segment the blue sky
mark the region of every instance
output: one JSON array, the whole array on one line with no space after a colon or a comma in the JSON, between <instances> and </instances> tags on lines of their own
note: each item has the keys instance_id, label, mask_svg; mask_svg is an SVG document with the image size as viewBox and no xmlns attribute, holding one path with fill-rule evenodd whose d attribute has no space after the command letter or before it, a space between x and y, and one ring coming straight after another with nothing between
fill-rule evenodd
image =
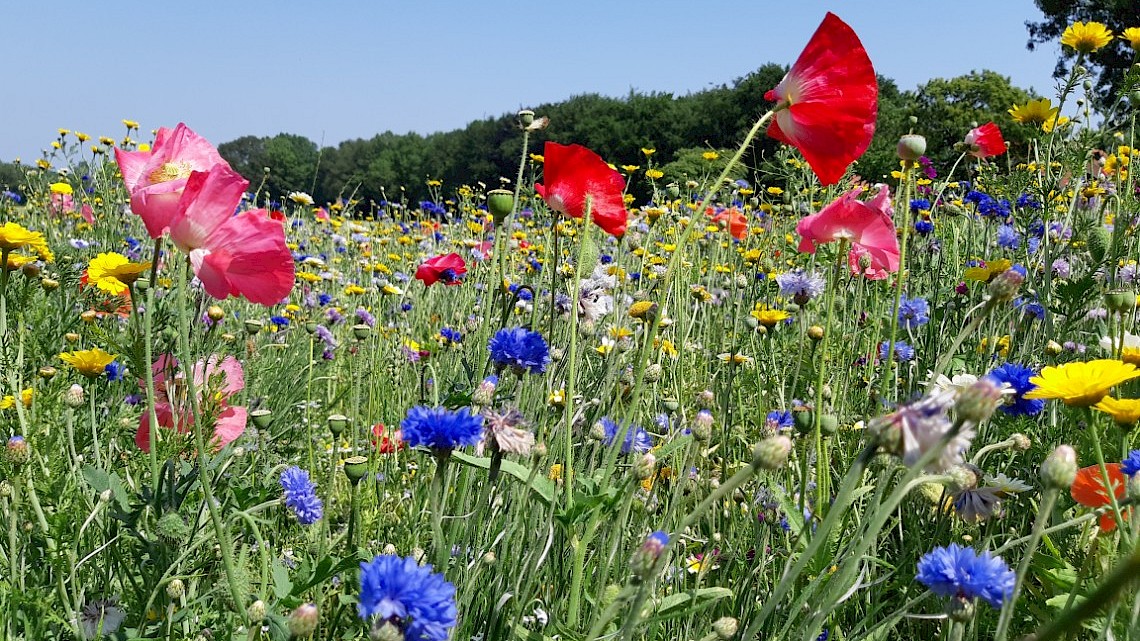
<instances>
[{"instance_id":1,"label":"blue sky","mask_svg":"<svg viewBox=\"0 0 1140 641\"><path fill-rule=\"evenodd\" d=\"M338 1L317 2L234 0L226 3L18 1L6 2L4 43L10 67L0 114L0 159L36 160L60 127L121 138L123 117L139 121L145 131L183 121L216 144L244 135L300 134L328 145L385 131L426 133L460 128L468 122L588 92L624 97L629 91L686 93L732 81L767 62L792 63L828 9L835 12L858 32L877 70L907 90L933 77L949 77L987 68L1011 77L1015 84L1052 96L1054 83L1050 76L1060 49L1055 43L1027 52L1024 22L1042 17L1031 0L987 0L880 2L730 0L623 2L600 0L509 2L504 0Z\"/></svg>"}]
</instances>

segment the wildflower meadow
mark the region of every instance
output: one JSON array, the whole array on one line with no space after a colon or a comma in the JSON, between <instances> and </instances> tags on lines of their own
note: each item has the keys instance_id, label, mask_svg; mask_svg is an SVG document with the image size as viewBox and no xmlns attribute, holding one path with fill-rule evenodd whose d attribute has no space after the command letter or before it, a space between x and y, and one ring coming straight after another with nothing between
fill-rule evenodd
<instances>
[{"instance_id":1,"label":"wildflower meadow","mask_svg":"<svg viewBox=\"0 0 1140 641\"><path fill-rule=\"evenodd\" d=\"M378 641L639 640L1140 639L1140 524L1131 507L1140 499L1140 334L1137 323L1140 193L1130 171L1140 99L1133 70L1106 113L1096 113L1085 57L1114 42L1140 51L1137 26L1076 22L1060 38L1071 57L1056 95L1007 106L1024 148L992 121L961 130L949 164L931 162L921 120L897 141L897 168L882 182L859 176L859 160L875 139L880 90L872 62L852 27L828 12L778 84L737 149L705 151L682 180L667 180L649 140L637 165L616 166L576 140L532 140L553 124L543 113L518 113L517 175L488 185L431 183L431 201L339 199L318 203L306 192L276 193L237 171L190 123L160 123L152 133L127 119L123 141L60 129L52 150L0 199L0 509L0 637L7 639L373 639ZM763 137L781 144L756 167L740 162Z\"/></svg>"}]
</instances>

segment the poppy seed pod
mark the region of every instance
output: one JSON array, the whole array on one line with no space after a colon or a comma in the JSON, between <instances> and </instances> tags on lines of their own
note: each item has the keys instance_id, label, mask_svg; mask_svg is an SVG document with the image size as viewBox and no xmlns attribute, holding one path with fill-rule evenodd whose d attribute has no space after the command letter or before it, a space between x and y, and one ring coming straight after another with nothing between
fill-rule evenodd
<instances>
[{"instance_id":1,"label":"poppy seed pod","mask_svg":"<svg viewBox=\"0 0 1140 641\"><path fill-rule=\"evenodd\" d=\"M517 118L519 123L522 128L527 128L535 121L535 113L531 110L520 110L517 114Z\"/></svg>"},{"instance_id":2,"label":"poppy seed pod","mask_svg":"<svg viewBox=\"0 0 1140 641\"><path fill-rule=\"evenodd\" d=\"M503 189L495 189L487 193L487 206L496 224L500 224L510 215L513 210L514 204L514 196L511 191Z\"/></svg>"},{"instance_id":3,"label":"poppy seed pod","mask_svg":"<svg viewBox=\"0 0 1140 641\"><path fill-rule=\"evenodd\" d=\"M917 134L904 134L900 139L897 145L897 153L900 159L909 162L915 162L925 154L927 144L925 137Z\"/></svg>"}]
</instances>

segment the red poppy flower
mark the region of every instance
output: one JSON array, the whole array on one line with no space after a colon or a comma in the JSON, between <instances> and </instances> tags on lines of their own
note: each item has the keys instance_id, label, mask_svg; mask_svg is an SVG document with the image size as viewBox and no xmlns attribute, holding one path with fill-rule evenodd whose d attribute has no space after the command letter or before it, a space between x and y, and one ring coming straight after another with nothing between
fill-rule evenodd
<instances>
[{"instance_id":1,"label":"red poppy flower","mask_svg":"<svg viewBox=\"0 0 1140 641\"><path fill-rule=\"evenodd\" d=\"M544 184L535 184L535 190L551 209L575 218L582 218L585 212L587 198L589 198L592 217L595 223L609 234L619 237L625 233L628 215L623 198L625 182L619 172L611 168L593 151L576 144L568 145L546 142L544 148Z\"/></svg>"},{"instance_id":2,"label":"red poppy flower","mask_svg":"<svg viewBox=\"0 0 1140 641\"><path fill-rule=\"evenodd\" d=\"M268 213L269 218L276 221L281 222L285 222L286 218L285 214L281 211L277 210L270 210Z\"/></svg>"},{"instance_id":3,"label":"red poppy flower","mask_svg":"<svg viewBox=\"0 0 1140 641\"><path fill-rule=\"evenodd\" d=\"M406 447L406 443L402 439L401 430L396 430L388 437L386 426L382 423L376 423L372 428L372 444L378 448L379 453L384 454L390 454Z\"/></svg>"},{"instance_id":4,"label":"red poppy flower","mask_svg":"<svg viewBox=\"0 0 1140 641\"><path fill-rule=\"evenodd\" d=\"M847 24L829 12L799 57L781 82L764 96L766 100L774 102L780 107L768 128L768 136L798 148L821 182L826 186L837 183L851 163L869 147L875 128L878 89L874 69L858 37Z\"/></svg>"},{"instance_id":5,"label":"red poppy flower","mask_svg":"<svg viewBox=\"0 0 1140 641\"><path fill-rule=\"evenodd\" d=\"M1087 507L1098 508L1111 504L1111 500L1105 489L1103 477L1098 464L1079 469L1071 489L1071 497L1080 504ZM1117 499L1122 500L1125 495L1125 479L1119 463L1110 463L1106 465L1109 479ZM1113 512L1109 511L1101 515L1099 521L1100 528L1105 532L1111 532L1116 526L1116 520ZM1122 512L1122 517L1127 513Z\"/></svg>"},{"instance_id":6,"label":"red poppy flower","mask_svg":"<svg viewBox=\"0 0 1140 641\"><path fill-rule=\"evenodd\" d=\"M862 190L857 188L844 194L815 214L808 215L799 221L795 230L802 237L798 248L799 252L814 253L818 245L842 239L848 240L851 245L848 258L852 274L861 274L871 280L881 280L887 278L888 273L898 272L900 262L900 252L895 227L890 215L892 210L890 200L889 189L884 185L875 197L866 202L857 199Z\"/></svg>"},{"instance_id":7,"label":"red poppy flower","mask_svg":"<svg viewBox=\"0 0 1140 641\"><path fill-rule=\"evenodd\" d=\"M711 207L707 213L711 216L714 223L724 223L732 237L741 241L746 238L748 231L748 224L747 219L737 208L730 208L722 211L716 215L712 215Z\"/></svg>"},{"instance_id":8,"label":"red poppy flower","mask_svg":"<svg viewBox=\"0 0 1140 641\"><path fill-rule=\"evenodd\" d=\"M429 259L420 265L415 273L415 278L424 282L426 287L441 281L447 285L458 285L463 282L462 277L467 271L465 262L462 257L455 253L437 256Z\"/></svg>"},{"instance_id":9,"label":"red poppy flower","mask_svg":"<svg viewBox=\"0 0 1140 641\"><path fill-rule=\"evenodd\" d=\"M965 136L965 142L969 149L967 153L977 158L981 159L1000 155L1006 152L1005 141L999 128L993 121L973 129Z\"/></svg>"}]
</instances>

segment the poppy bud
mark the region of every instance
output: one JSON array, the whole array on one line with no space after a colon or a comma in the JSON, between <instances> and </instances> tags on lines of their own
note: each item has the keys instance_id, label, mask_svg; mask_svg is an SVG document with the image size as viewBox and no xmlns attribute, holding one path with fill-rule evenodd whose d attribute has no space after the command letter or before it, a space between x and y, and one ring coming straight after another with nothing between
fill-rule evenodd
<instances>
[{"instance_id":1,"label":"poppy bud","mask_svg":"<svg viewBox=\"0 0 1140 641\"><path fill-rule=\"evenodd\" d=\"M925 137L915 134L905 134L900 139L897 146L897 153L900 159L909 162L916 162L919 158L923 156L926 150L926 141Z\"/></svg>"},{"instance_id":2,"label":"poppy bud","mask_svg":"<svg viewBox=\"0 0 1140 641\"><path fill-rule=\"evenodd\" d=\"M297 607L290 615L288 621L289 631L293 638L304 638L312 635L316 630L319 619L319 613L315 605L311 604L304 604Z\"/></svg>"},{"instance_id":3,"label":"poppy bud","mask_svg":"<svg viewBox=\"0 0 1140 641\"><path fill-rule=\"evenodd\" d=\"M1102 262L1105 258L1111 245L1111 238L1109 232L1102 226L1098 226L1090 230L1087 240L1087 245L1090 255L1096 263Z\"/></svg>"},{"instance_id":4,"label":"poppy bud","mask_svg":"<svg viewBox=\"0 0 1140 641\"><path fill-rule=\"evenodd\" d=\"M1045 486L1059 490L1071 488L1078 470L1075 450L1070 445L1059 445L1043 462L1040 469L1040 476Z\"/></svg>"},{"instance_id":5,"label":"poppy bud","mask_svg":"<svg viewBox=\"0 0 1140 641\"><path fill-rule=\"evenodd\" d=\"M714 632L721 641L728 641L737 635L738 627L738 620L732 617L721 617L714 622L712 626Z\"/></svg>"},{"instance_id":6,"label":"poppy bud","mask_svg":"<svg viewBox=\"0 0 1140 641\"><path fill-rule=\"evenodd\" d=\"M761 440L754 448L752 464L754 468L760 468L771 471L783 467L787 462L792 446L791 440L787 436L779 435Z\"/></svg>"},{"instance_id":7,"label":"poppy bud","mask_svg":"<svg viewBox=\"0 0 1140 641\"><path fill-rule=\"evenodd\" d=\"M490 212L496 225L500 225L513 210L514 204L514 197L511 191L503 189L496 189L487 193L487 205Z\"/></svg>"}]
</instances>

